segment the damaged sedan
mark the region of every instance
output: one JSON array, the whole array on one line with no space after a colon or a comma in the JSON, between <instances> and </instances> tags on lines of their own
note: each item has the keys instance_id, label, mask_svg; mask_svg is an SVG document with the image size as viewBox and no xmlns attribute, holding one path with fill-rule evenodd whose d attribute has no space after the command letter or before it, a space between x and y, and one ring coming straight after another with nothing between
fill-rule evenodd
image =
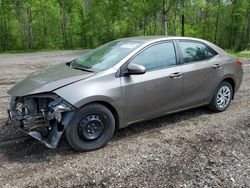
<instances>
[{"instance_id":1,"label":"damaged sedan","mask_svg":"<svg viewBox=\"0 0 250 188\"><path fill-rule=\"evenodd\" d=\"M47 68L31 74L8 91L11 96L8 124L18 127L21 131L40 141L50 148L56 148L63 134L71 146L78 151L85 151L97 149L105 145L113 136L115 130L126 127L131 124L200 106L208 106L213 112L221 112L227 109L239 88L241 84L243 73L241 60L230 55L217 46L205 40L183 37L136 37L116 40L103 45L72 61Z\"/></svg>"}]
</instances>

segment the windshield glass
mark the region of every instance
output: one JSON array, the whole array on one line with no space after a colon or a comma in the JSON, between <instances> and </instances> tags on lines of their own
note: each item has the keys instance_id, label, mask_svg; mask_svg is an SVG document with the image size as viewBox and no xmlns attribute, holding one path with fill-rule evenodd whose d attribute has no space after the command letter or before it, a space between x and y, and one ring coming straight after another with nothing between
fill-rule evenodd
<instances>
[{"instance_id":1,"label":"windshield glass","mask_svg":"<svg viewBox=\"0 0 250 188\"><path fill-rule=\"evenodd\" d=\"M142 45L143 42L137 41L112 41L97 48L91 51L84 56L81 57L73 61L70 65L73 68L90 70L91 71L102 71L112 67L113 66L125 57L135 49Z\"/></svg>"}]
</instances>

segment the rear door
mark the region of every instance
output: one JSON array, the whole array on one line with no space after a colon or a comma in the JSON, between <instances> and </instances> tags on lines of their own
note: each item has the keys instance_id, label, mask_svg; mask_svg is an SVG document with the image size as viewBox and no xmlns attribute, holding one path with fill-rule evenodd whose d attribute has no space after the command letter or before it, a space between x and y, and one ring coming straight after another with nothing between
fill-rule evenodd
<instances>
[{"instance_id":1,"label":"rear door","mask_svg":"<svg viewBox=\"0 0 250 188\"><path fill-rule=\"evenodd\" d=\"M218 83L219 75L223 70L219 61L218 54L214 50L204 43L202 42L190 40L179 40L178 43L180 54L182 60L183 66L182 64L183 72L183 80L184 84L183 85L182 104L182 108L204 104L209 102L211 95L213 92L214 85Z\"/></svg>"},{"instance_id":2,"label":"rear door","mask_svg":"<svg viewBox=\"0 0 250 188\"><path fill-rule=\"evenodd\" d=\"M125 76L121 77L121 81L123 97L124 111L124 115L129 123L142 120L147 119L161 115L168 111L176 110L181 104L181 95L182 83L181 66L177 65L177 62L175 50L174 43L170 41L171 42L163 42L151 45L132 58L126 66L130 63L143 65L146 69L146 73L141 75L135 75Z\"/></svg>"}]
</instances>

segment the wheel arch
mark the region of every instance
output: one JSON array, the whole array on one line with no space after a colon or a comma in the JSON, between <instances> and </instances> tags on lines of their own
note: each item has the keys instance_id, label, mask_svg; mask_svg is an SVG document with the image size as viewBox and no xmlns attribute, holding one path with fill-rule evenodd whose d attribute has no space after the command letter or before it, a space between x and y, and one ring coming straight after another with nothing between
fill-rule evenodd
<instances>
[{"instance_id":1,"label":"wheel arch","mask_svg":"<svg viewBox=\"0 0 250 188\"><path fill-rule=\"evenodd\" d=\"M232 87L233 91L232 101L234 99L235 91L235 80L231 77L227 77L223 79L220 83L224 81L228 82L228 84L229 82Z\"/></svg>"},{"instance_id":2,"label":"wheel arch","mask_svg":"<svg viewBox=\"0 0 250 188\"><path fill-rule=\"evenodd\" d=\"M209 103L210 103L217 88L223 81L226 81L231 84L233 91L232 101L234 99L235 91L235 85L236 87L235 83L236 84L235 80L232 75L225 75L223 78L219 79L216 85L214 85L214 87L211 91L211 95L209 99Z\"/></svg>"}]
</instances>

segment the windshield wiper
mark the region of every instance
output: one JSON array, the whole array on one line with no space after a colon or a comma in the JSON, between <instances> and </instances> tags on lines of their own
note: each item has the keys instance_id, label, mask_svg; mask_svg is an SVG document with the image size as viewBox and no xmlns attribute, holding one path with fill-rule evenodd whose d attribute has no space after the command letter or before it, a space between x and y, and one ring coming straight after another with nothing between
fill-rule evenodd
<instances>
[{"instance_id":1,"label":"windshield wiper","mask_svg":"<svg viewBox=\"0 0 250 188\"><path fill-rule=\"evenodd\" d=\"M70 66L71 68L84 71L91 72L95 72L92 70L88 69L76 66Z\"/></svg>"}]
</instances>

